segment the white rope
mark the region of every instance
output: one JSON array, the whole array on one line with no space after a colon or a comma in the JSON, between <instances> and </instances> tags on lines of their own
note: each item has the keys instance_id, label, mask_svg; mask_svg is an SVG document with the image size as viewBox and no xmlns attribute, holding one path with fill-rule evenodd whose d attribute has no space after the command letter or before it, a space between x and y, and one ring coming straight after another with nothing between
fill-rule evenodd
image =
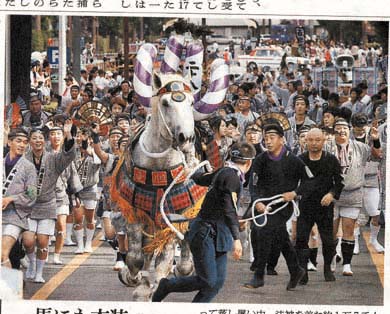
<instances>
[{"instance_id":1,"label":"white rope","mask_svg":"<svg viewBox=\"0 0 390 314\"><path fill-rule=\"evenodd\" d=\"M294 212L294 213L297 218L300 214L300 211L295 201L285 202L282 194L280 194L267 198L261 198L254 201L251 208L252 217L246 219L238 220L241 222L253 221L254 223L257 227L264 227L267 223L268 219L267 218L268 215L273 215L277 213L286 207L290 202L293 204ZM264 212L258 215L255 214L255 208L258 202L271 201L266 206ZM272 206L281 203L284 202L286 203L282 205L274 210L272 210ZM261 217L264 217L264 222L260 224L255 220Z\"/></svg>"},{"instance_id":2,"label":"white rope","mask_svg":"<svg viewBox=\"0 0 390 314\"><path fill-rule=\"evenodd\" d=\"M164 206L165 201L167 196L172 188L181 177L184 173L186 168L183 168L180 173L176 176L169 186L165 191L161 199L160 204L160 212L162 216L162 217L167 225L177 236L180 240L184 240L184 235L172 225L165 213ZM211 167L209 162L210 161L206 160L196 166L187 177L186 180L191 177L194 173L204 166L208 166Z\"/></svg>"}]
</instances>

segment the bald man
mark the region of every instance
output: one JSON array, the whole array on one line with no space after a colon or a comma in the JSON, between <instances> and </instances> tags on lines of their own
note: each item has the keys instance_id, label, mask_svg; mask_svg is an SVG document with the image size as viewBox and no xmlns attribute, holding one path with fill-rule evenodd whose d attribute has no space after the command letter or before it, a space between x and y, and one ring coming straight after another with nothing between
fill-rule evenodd
<instances>
[{"instance_id":1,"label":"bald man","mask_svg":"<svg viewBox=\"0 0 390 314\"><path fill-rule=\"evenodd\" d=\"M343 188L340 164L335 156L323 150L325 139L322 131L317 128L313 128L307 133L306 138L307 151L299 156L309 168L314 177L310 179L306 178L302 179L298 194L303 196L299 202L300 214L297 221L297 230L296 249L301 266L305 269L308 261L309 253L308 241L312 227L316 222L320 234L323 246L322 251L324 258L324 276L326 281L336 281L330 267L335 251L335 247L333 239L333 202L338 199ZM305 285L308 281L308 276L307 272L299 284Z\"/></svg>"}]
</instances>

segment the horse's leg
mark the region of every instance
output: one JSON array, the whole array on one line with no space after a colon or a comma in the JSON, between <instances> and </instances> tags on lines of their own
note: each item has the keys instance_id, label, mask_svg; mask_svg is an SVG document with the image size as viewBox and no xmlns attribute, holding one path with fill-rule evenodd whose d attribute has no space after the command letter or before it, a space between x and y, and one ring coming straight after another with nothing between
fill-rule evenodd
<instances>
[{"instance_id":1,"label":"horse's leg","mask_svg":"<svg viewBox=\"0 0 390 314\"><path fill-rule=\"evenodd\" d=\"M143 236L142 229L142 224L127 224L126 229L128 240L128 252L126 256L126 263L127 267L122 268L118 275L121 282L128 286L134 286L140 281L139 271L143 268L144 264L144 258L142 248L142 240Z\"/></svg>"},{"instance_id":2,"label":"horse's leg","mask_svg":"<svg viewBox=\"0 0 390 314\"><path fill-rule=\"evenodd\" d=\"M150 282L150 275L149 270L151 262L153 257L153 253L151 254L145 254L144 252L144 262L143 266L142 271L139 272L140 281L139 283L133 292L133 301L136 301L147 302L151 300L153 290L151 289L153 288ZM143 242L142 247L145 247L150 241L150 237L149 239L147 235L143 237Z\"/></svg>"},{"instance_id":3,"label":"horse's leg","mask_svg":"<svg viewBox=\"0 0 390 314\"><path fill-rule=\"evenodd\" d=\"M191 275L194 271L194 267L193 263L192 256L188 242L184 240L179 240L179 242L181 249L180 259L176 266L174 270L175 276L186 276Z\"/></svg>"},{"instance_id":4,"label":"horse's leg","mask_svg":"<svg viewBox=\"0 0 390 314\"><path fill-rule=\"evenodd\" d=\"M176 245L176 241L171 241L170 243L166 244L163 251L160 255L156 256L155 263L155 283L158 284L161 279L167 277L171 271L174 259L174 254Z\"/></svg>"}]
</instances>

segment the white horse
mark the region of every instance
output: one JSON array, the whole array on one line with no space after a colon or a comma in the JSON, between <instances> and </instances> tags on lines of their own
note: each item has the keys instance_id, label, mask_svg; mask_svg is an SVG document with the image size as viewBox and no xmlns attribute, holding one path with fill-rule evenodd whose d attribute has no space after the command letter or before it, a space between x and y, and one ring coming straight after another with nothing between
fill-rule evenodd
<instances>
[{"instance_id":1,"label":"white horse","mask_svg":"<svg viewBox=\"0 0 390 314\"><path fill-rule=\"evenodd\" d=\"M156 247L160 248L155 258L155 282L159 283L160 279L169 275L173 265L175 248L178 243L181 248L181 256L175 267L175 275L188 275L195 271L187 242L177 239L164 223L158 210L162 196L167 188L178 175L188 169L193 168L198 162L195 157L194 143L195 139L194 124L194 114L204 119L204 111L198 114L194 108L193 87L190 80L177 73L153 73L153 96L150 103L151 111L147 119L144 131L132 142L114 171L111 196L120 208L125 219L129 248L126 259L126 267L119 272L119 278L126 286L137 286L133 293L133 300L145 301L150 300L152 292L148 272ZM187 180L183 177L173 187L165 200L165 210L170 213L180 214L188 218L194 218L198 211L202 200L206 192L206 188L198 186L191 180ZM222 76L223 82L213 84L214 90L209 90L201 104L206 107L211 104L203 102L213 93L217 93L223 100L227 87L227 68L220 59L211 70L218 75ZM184 232L189 223L174 224Z\"/></svg>"}]
</instances>

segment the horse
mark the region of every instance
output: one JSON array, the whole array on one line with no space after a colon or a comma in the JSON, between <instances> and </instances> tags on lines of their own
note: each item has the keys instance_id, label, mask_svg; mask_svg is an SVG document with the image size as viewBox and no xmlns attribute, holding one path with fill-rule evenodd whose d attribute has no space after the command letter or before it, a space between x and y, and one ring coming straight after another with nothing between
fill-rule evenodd
<instances>
[{"instance_id":1,"label":"horse","mask_svg":"<svg viewBox=\"0 0 390 314\"><path fill-rule=\"evenodd\" d=\"M152 293L150 276L148 270L155 254L154 274L156 287L161 278L168 276L172 268L176 245L180 245L181 251L180 258L175 267L175 275L190 275L194 270L188 243L177 238L174 232L166 226L159 211L160 201L169 186L171 190L166 196L164 206L166 211L173 214L180 214L185 220L172 224L183 233L188 229L188 219L194 218L199 210L207 188L196 185L193 180L185 179L185 173L196 166L199 162L195 157L194 141L195 143L194 120L206 117L213 113L225 96L228 85L228 69L223 60L216 60L211 68L211 77L210 88L204 97L194 102L194 80L189 76L174 72L177 70L154 72L150 65L154 61L147 63L145 71L145 51L154 52L152 46L144 46L139 53L140 61L136 70L140 78L135 77L135 90L150 109L150 113L147 118L144 130L133 139L114 170L111 188L111 199L121 211L124 218L128 240L128 252L126 258L126 266L118 274L120 281L127 286L137 286L133 293L133 301L149 301ZM177 37L169 39L168 43L177 42ZM146 77L146 84L138 83ZM151 89L141 91L146 86ZM145 94L149 95L153 94L148 100Z\"/></svg>"}]
</instances>

